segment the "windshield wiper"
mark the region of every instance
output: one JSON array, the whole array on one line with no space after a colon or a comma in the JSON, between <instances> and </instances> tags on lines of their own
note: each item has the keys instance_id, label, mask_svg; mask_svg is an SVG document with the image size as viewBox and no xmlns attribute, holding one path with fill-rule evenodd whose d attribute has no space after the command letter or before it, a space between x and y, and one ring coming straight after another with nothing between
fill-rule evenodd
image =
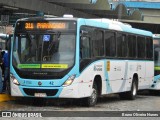
<instances>
[{"instance_id":1,"label":"windshield wiper","mask_svg":"<svg viewBox=\"0 0 160 120\"><path fill-rule=\"evenodd\" d=\"M35 42L35 45L34 42L36 39L31 36L34 36L34 34L29 33L31 32L26 31L28 37L30 41L30 49L33 49L34 47L35 53L35 60L39 59L38 58L38 48L36 47L38 47Z\"/></svg>"},{"instance_id":2,"label":"windshield wiper","mask_svg":"<svg viewBox=\"0 0 160 120\"><path fill-rule=\"evenodd\" d=\"M54 41L58 41L60 37L61 33L62 32L56 32L58 33L54 35L56 35L54 39L52 40L50 45L49 46L47 50L49 52L52 48L54 44Z\"/></svg>"}]
</instances>

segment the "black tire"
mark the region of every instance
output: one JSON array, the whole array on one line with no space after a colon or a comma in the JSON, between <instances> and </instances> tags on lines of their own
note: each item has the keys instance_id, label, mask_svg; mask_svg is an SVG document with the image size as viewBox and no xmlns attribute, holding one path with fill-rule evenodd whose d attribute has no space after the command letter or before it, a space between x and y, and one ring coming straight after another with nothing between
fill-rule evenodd
<instances>
[{"instance_id":1,"label":"black tire","mask_svg":"<svg viewBox=\"0 0 160 120\"><path fill-rule=\"evenodd\" d=\"M90 97L88 97L83 99L84 105L89 107L94 106L96 105L98 97L98 91L97 86L94 82L93 87L93 91Z\"/></svg>"},{"instance_id":2,"label":"black tire","mask_svg":"<svg viewBox=\"0 0 160 120\"><path fill-rule=\"evenodd\" d=\"M131 89L129 92L124 92L119 94L120 98L120 99L124 99L133 100L136 98L138 89L138 84L136 80L137 79L133 79Z\"/></svg>"},{"instance_id":3,"label":"black tire","mask_svg":"<svg viewBox=\"0 0 160 120\"><path fill-rule=\"evenodd\" d=\"M127 97L128 99L133 100L136 98L138 89L138 84L136 80L137 79L133 79L131 89L132 90L127 93L128 94Z\"/></svg>"}]
</instances>

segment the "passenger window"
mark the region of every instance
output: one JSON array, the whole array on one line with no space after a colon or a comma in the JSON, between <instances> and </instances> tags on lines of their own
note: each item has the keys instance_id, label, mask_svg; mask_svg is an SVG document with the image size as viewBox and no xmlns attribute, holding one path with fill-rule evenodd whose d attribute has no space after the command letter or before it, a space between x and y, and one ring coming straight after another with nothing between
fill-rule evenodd
<instances>
[{"instance_id":1,"label":"passenger window","mask_svg":"<svg viewBox=\"0 0 160 120\"><path fill-rule=\"evenodd\" d=\"M103 36L103 32L100 30L95 30L93 31L92 40L92 51L93 57L100 56L104 56L104 45Z\"/></svg>"},{"instance_id":2,"label":"passenger window","mask_svg":"<svg viewBox=\"0 0 160 120\"><path fill-rule=\"evenodd\" d=\"M146 53L146 57L150 59L153 58L153 40L151 38L147 38L146 41L146 51L147 49Z\"/></svg>"},{"instance_id":3,"label":"passenger window","mask_svg":"<svg viewBox=\"0 0 160 120\"><path fill-rule=\"evenodd\" d=\"M125 34L118 33L117 36L117 57L127 57L127 38Z\"/></svg>"},{"instance_id":4,"label":"passenger window","mask_svg":"<svg viewBox=\"0 0 160 120\"><path fill-rule=\"evenodd\" d=\"M137 39L137 57L140 58L145 58L146 54L145 56L145 45L146 47L145 42L145 37L142 37L138 36Z\"/></svg>"},{"instance_id":5,"label":"passenger window","mask_svg":"<svg viewBox=\"0 0 160 120\"><path fill-rule=\"evenodd\" d=\"M114 32L106 31L105 32L105 46L106 56L113 57L115 56L116 52L116 44L115 33Z\"/></svg>"},{"instance_id":6,"label":"passenger window","mask_svg":"<svg viewBox=\"0 0 160 120\"><path fill-rule=\"evenodd\" d=\"M132 58L136 57L136 36L132 35L128 35L128 57L132 57Z\"/></svg>"},{"instance_id":7,"label":"passenger window","mask_svg":"<svg viewBox=\"0 0 160 120\"><path fill-rule=\"evenodd\" d=\"M90 51L91 53L90 48L90 41L89 37L87 37L83 36L82 38L81 36L80 47L80 57L81 59L90 58L91 56L91 55Z\"/></svg>"}]
</instances>

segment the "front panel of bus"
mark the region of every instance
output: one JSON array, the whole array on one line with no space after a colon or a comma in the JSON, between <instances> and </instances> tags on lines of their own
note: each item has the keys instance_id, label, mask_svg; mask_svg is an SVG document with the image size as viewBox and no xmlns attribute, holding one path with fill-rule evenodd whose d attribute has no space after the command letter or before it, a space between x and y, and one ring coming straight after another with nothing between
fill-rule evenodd
<instances>
[{"instance_id":1,"label":"front panel of bus","mask_svg":"<svg viewBox=\"0 0 160 120\"><path fill-rule=\"evenodd\" d=\"M76 76L69 76L68 73L72 73L73 70L76 75L75 69L74 71L75 66L76 44L76 21L72 20L40 20L36 21L32 20L32 21L23 20L16 23L15 31L11 57L11 95L14 96L35 96L36 93L43 93L36 95L53 96L59 96L60 92L61 92L62 88L55 89L55 87L61 87L69 77L74 77Z\"/></svg>"}]
</instances>

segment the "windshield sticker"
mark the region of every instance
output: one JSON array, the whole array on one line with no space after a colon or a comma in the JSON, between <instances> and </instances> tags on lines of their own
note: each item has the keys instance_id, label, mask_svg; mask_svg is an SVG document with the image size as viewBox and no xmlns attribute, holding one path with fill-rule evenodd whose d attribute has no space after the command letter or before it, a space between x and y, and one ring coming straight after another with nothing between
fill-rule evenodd
<instances>
[{"instance_id":1,"label":"windshield sticker","mask_svg":"<svg viewBox=\"0 0 160 120\"><path fill-rule=\"evenodd\" d=\"M40 68L40 64L18 64L18 68Z\"/></svg>"},{"instance_id":2,"label":"windshield sticker","mask_svg":"<svg viewBox=\"0 0 160 120\"><path fill-rule=\"evenodd\" d=\"M68 64L42 64L42 68L54 68L67 69L68 68Z\"/></svg>"},{"instance_id":3,"label":"windshield sticker","mask_svg":"<svg viewBox=\"0 0 160 120\"><path fill-rule=\"evenodd\" d=\"M68 64L41 64L43 65L37 64L18 64L18 68L53 68L66 69L68 68Z\"/></svg>"},{"instance_id":4,"label":"windshield sticker","mask_svg":"<svg viewBox=\"0 0 160 120\"><path fill-rule=\"evenodd\" d=\"M50 41L50 35L44 35L43 37L43 41Z\"/></svg>"}]
</instances>

